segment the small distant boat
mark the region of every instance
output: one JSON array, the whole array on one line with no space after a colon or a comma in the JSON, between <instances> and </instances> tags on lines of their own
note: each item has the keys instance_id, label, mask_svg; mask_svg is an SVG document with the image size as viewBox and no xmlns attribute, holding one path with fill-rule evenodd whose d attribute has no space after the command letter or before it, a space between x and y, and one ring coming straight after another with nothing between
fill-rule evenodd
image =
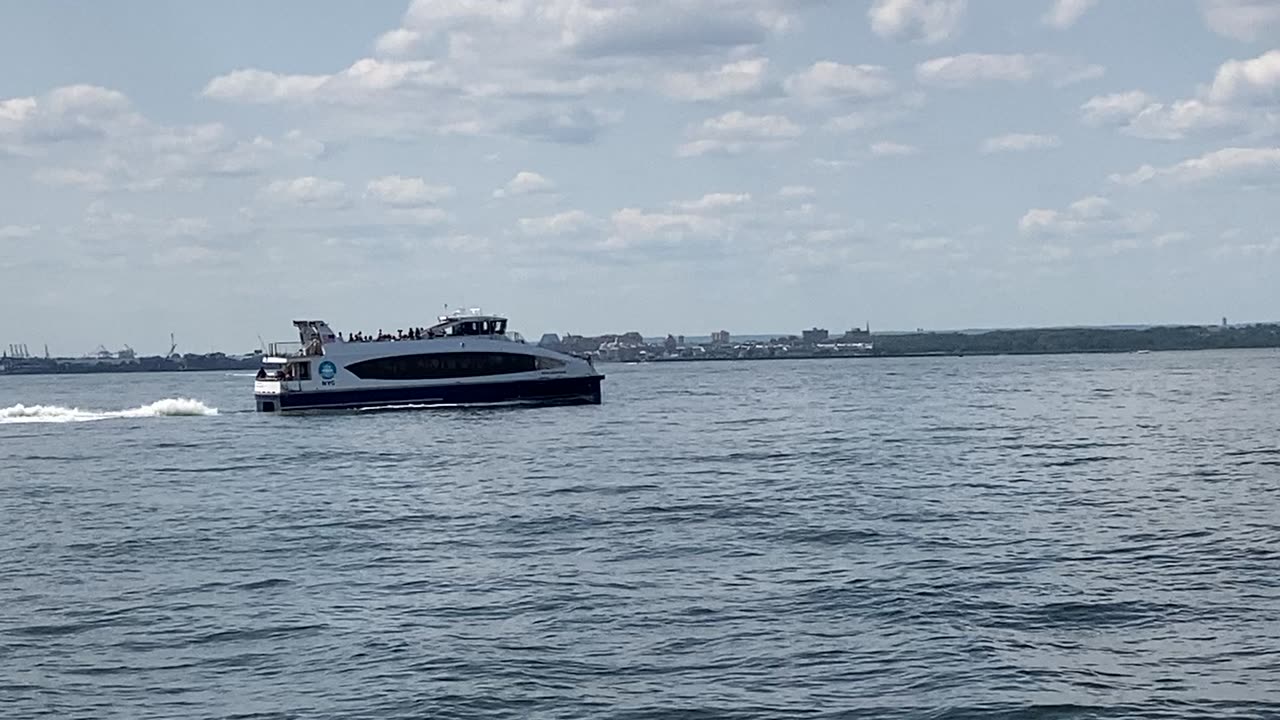
<instances>
[{"instance_id":1,"label":"small distant boat","mask_svg":"<svg viewBox=\"0 0 1280 720\"><path fill-rule=\"evenodd\" d=\"M518 333L508 334L506 317L482 314L478 310L441 317L430 327L370 339L358 334L344 339L323 321L294 321L301 343L274 343L266 354L254 385L257 411L276 413L305 410L387 408L451 405L536 404L600 404L602 374L596 371L592 360L525 343Z\"/></svg>"}]
</instances>

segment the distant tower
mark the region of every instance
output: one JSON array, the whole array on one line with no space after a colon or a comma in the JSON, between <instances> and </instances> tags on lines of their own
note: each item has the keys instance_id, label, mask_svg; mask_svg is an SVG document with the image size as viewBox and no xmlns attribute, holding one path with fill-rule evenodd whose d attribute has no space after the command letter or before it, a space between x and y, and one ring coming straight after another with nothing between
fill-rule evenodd
<instances>
[{"instance_id":1,"label":"distant tower","mask_svg":"<svg viewBox=\"0 0 1280 720\"><path fill-rule=\"evenodd\" d=\"M1222 319L1222 326L1224 329L1228 327L1228 321L1227 317L1224 316Z\"/></svg>"}]
</instances>

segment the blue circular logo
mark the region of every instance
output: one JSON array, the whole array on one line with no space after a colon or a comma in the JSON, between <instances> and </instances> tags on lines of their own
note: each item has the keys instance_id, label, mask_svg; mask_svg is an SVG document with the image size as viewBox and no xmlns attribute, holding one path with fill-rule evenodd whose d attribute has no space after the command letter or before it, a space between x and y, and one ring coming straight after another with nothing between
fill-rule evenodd
<instances>
[{"instance_id":1,"label":"blue circular logo","mask_svg":"<svg viewBox=\"0 0 1280 720\"><path fill-rule=\"evenodd\" d=\"M318 370L320 377L325 380L331 380L336 376L337 370L336 365L330 361L326 360L320 363Z\"/></svg>"}]
</instances>

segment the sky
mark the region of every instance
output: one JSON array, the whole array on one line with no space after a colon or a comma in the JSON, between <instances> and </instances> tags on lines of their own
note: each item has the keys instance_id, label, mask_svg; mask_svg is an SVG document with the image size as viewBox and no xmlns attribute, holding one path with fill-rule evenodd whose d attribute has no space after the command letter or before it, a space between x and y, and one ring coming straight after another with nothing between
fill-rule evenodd
<instances>
[{"instance_id":1,"label":"sky","mask_svg":"<svg viewBox=\"0 0 1280 720\"><path fill-rule=\"evenodd\" d=\"M475 307L506 315L529 338L547 332L796 333L806 327L896 329L1280 320L1280 0L510 0L131 2L0 3L0 348L16 342L70 356L124 346L161 353L176 332L180 352L248 352L264 341L291 339L293 319L320 318L347 332L427 325L447 307Z\"/></svg>"}]
</instances>

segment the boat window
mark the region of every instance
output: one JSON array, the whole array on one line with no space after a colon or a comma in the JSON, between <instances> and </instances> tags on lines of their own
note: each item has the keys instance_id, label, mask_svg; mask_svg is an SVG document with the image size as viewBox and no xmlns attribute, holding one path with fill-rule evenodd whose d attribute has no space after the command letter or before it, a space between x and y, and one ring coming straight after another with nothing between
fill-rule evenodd
<instances>
[{"instance_id":1,"label":"boat window","mask_svg":"<svg viewBox=\"0 0 1280 720\"><path fill-rule=\"evenodd\" d=\"M311 378L310 368L312 364L309 362L291 363L292 375L292 379L297 380L309 381Z\"/></svg>"},{"instance_id":2,"label":"boat window","mask_svg":"<svg viewBox=\"0 0 1280 720\"><path fill-rule=\"evenodd\" d=\"M542 356L536 358L536 367L540 370L557 369L565 366L567 364L562 360Z\"/></svg>"},{"instance_id":3,"label":"boat window","mask_svg":"<svg viewBox=\"0 0 1280 720\"><path fill-rule=\"evenodd\" d=\"M368 360L352 364L345 369L362 379L371 380L422 380L456 378L529 372L539 368L539 361L544 359L529 355L510 353L455 352L397 356Z\"/></svg>"}]
</instances>

